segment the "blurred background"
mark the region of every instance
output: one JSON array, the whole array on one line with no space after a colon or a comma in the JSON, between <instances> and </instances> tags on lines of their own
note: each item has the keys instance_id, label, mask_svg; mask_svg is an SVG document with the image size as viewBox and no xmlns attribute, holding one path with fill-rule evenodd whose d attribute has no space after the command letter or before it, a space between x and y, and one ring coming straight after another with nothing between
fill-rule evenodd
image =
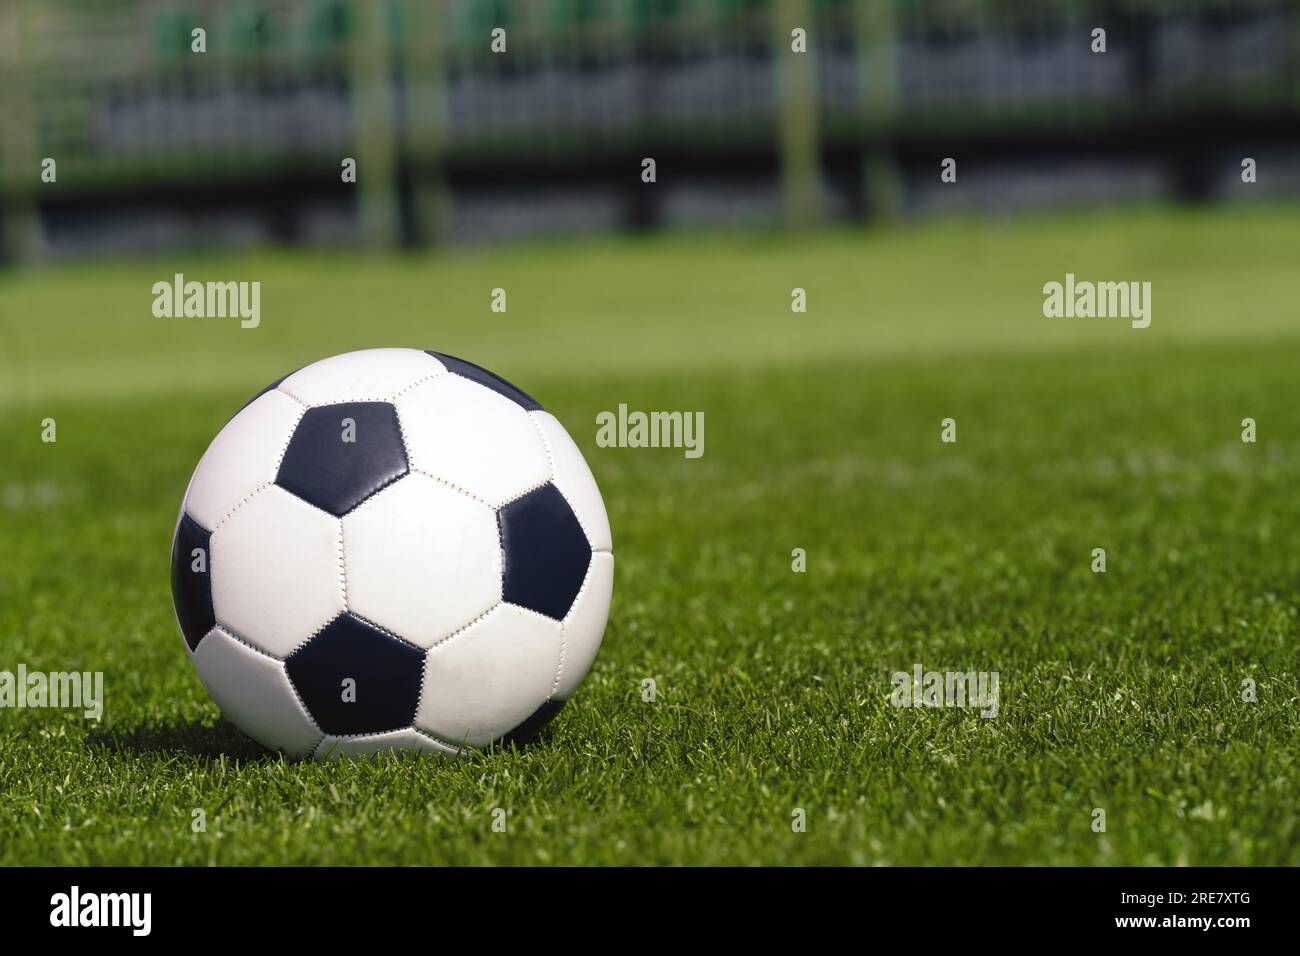
<instances>
[{"instance_id":1,"label":"blurred background","mask_svg":"<svg viewBox=\"0 0 1300 956\"><path fill-rule=\"evenodd\" d=\"M1 0L0 5L0 260L7 263L118 252L280 244L389 247L493 242L508 238L629 230L795 225L1162 199L1270 199L1300 193L1300 9L1295 0L932 0L237 0L217 3L198 0ZM1249 154L1269 173L1244 190L1238 162ZM959 157L961 190L940 183L939 161ZM357 160L358 184L340 183L342 157ZM794 28L806 30L807 54L789 55ZM57 160L57 187L39 178L45 157ZM645 156L658 164L654 189L640 180ZM193 28L206 30L206 54L191 53ZM1106 29L1106 53L1090 51L1096 27ZM505 53L492 52L493 30L504 30Z\"/></svg>"}]
</instances>

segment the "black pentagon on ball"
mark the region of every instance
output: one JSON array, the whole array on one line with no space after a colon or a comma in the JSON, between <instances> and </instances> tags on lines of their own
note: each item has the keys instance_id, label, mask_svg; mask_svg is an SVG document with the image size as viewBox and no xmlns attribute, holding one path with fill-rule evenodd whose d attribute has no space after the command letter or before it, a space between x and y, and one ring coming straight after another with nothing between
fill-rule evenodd
<instances>
[{"instance_id":1,"label":"black pentagon on ball","mask_svg":"<svg viewBox=\"0 0 1300 956\"><path fill-rule=\"evenodd\" d=\"M285 666L290 678L319 728L327 734L346 735L384 732L410 727L414 720L420 691L425 652L349 614L342 614L286 659Z\"/></svg>"},{"instance_id":2,"label":"black pentagon on ball","mask_svg":"<svg viewBox=\"0 0 1300 956\"><path fill-rule=\"evenodd\" d=\"M583 584L592 556L591 547L581 526L565 498L553 484L548 483L502 507L498 513L504 560L504 600L560 620L566 616Z\"/></svg>"},{"instance_id":3,"label":"black pentagon on ball","mask_svg":"<svg viewBox=\"0 0 1300 956\"><path fill-rule=\"evenodd\" d=\"M189 649L194 650L203 638L216 625L212 598L210 556L210 534L187 514L183 514L174 537L171 561L171 584L176 615Z\"/></svg>"},{"instance_id":4,"label":"black pentagon on ball","mask_svg":"<svg viewBox=\"0 0 1300 956\"><path fill-rule=\"evenodd\" d=\"M527 411L542 410L543 406L528 394L500 376L471 362L442 353L430 351L426 353L436 358L452 373L473 381L494 391L519 405Z\"/></svg>"},{"instance_id":5,"label":"black pentagon on ball","mask_svg":"<svg viewBox=\"0 0 1300 956\"><path fill-rule=\"evenodd\" d=\"M408 463L395 406L386 402L356 402L314 407L305 413L292 436L277 474L276 484L317 507L338 516L348 513L371 496L408 473Z\"/></svg>"}]
</instances>

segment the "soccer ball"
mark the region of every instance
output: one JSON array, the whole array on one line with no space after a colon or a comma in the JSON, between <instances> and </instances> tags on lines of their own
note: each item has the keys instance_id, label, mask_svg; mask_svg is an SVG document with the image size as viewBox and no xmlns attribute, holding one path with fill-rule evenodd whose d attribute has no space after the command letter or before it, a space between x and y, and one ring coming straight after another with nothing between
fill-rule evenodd
<instances>
[{"instance_id":1,"label":"soccer ball","mask_svg":"<svg viewBox=\"0 0 1300 956\"><path fill-rule=\"evenodd\" d=\"M178 624L200 678L225 715L259 743L295 757L368 754L391 748L447 752L533 736L577 689L597 654L608 614L614 576L611 534L601 495L580 451L560 423L527 394L484 368L444 354L406 349L378 349L338 355L312 364L265 388L229 421L202 456L185 495L172 548L172 588Z\"/></svg>"}]
</instances>

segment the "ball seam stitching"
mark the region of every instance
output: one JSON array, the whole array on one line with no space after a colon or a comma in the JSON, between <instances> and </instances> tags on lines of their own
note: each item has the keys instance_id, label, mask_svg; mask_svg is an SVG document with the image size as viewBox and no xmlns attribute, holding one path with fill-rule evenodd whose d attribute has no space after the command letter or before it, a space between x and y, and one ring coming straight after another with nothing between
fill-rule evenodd
<instances>
[{"instance_id":1,"label":"ball seam stitching","mask_svg":"<svg viewBox=\"0 0 1300 956\"><path fill-rule=\"evenodd\" d=\"M276 662L281 665L281 671L294 696L314 731L324 739L327 735L319 725L310 711L285 667L285 659L279 658L242 637L234 629L223 623L219 623L213 629L219 630L234 640L260 655ZM314 751L320 745L319 741L310 748Z\"/></svg>"}]
</instances>

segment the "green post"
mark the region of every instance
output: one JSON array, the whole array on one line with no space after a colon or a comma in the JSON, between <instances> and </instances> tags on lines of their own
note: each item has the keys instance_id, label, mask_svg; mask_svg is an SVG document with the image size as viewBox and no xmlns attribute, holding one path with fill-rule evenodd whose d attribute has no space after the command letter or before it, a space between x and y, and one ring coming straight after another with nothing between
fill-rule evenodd
<instances>
[{"instance_id":1,"label":"green post","mask_svg":"<svg viewBox=\"0 0 1300 956\"><path fill-rule=\"evenodd\" d=\"M37 151L31 80L26 70L32 60L26 56L32 41L32 33L26 29L28 3L13 2L0 6L0 62L9 66L0 73L0 112L4 119L4 135L0 137L0 218L3 222L3 232L0 236L0 264L7 260L24 261L38 258L44 243L35 191L42 186L40 160Z\"/></svg>"},{"instance_id":2,"label":"green post","mask_svg":"<svg viewBox=\"0 0 1300 956\"><path fill-rule=\"evenodd\" d=\"M397 153L394 108L391 91L391 60L387 20L389 5L371 0L352 0L349 11L353 27L350 39L349 62L352 92L358 197L362 239L367 246L377 247L395 245L398 235L397 179L396 175Z\"/></svg>"},{"instance_id":3,"label":"green post","mask_svg":"<svg viewBox=\"0 0 1300 956\"><path fill-rule=\"evenodd\" d=\"M813 224L820 218L821 192L820 159L817 121L817 98L813 51L816 42L810 0L776 0L773 12L773 34L780 159L785 220L788 226L801 227ZM806 38L806 52L794 52L792 32L797 28L804 29Z\"/></svg>"},{"instance_id":4,"label":"green post","mask_svg":"<svg viewBox=\"0 0 1300 956\"><path fill-rule=\"evenodd\" d=\"M448 202L444 165L447 144L446 43L439 5L417 0L408 0L404 5L403 71L408 107L410 156L414 170L413 197L414 213L421 242L435 243L445 236Z\"/></svg>"},{"instance_id":5,"label":"green post","mask_svg":"<svg viewBox=\"0 0 1300 956\"><path fill-rule=\"evenodd\" d=\"M868 215L885 220L896 219L901 212L903 201L902 178L890 146L896 131L899 93L897 63L898 33L893 0L856 0L854 14L864 142L862 157L863 189Z\"/></svg>"}]
</instances>

